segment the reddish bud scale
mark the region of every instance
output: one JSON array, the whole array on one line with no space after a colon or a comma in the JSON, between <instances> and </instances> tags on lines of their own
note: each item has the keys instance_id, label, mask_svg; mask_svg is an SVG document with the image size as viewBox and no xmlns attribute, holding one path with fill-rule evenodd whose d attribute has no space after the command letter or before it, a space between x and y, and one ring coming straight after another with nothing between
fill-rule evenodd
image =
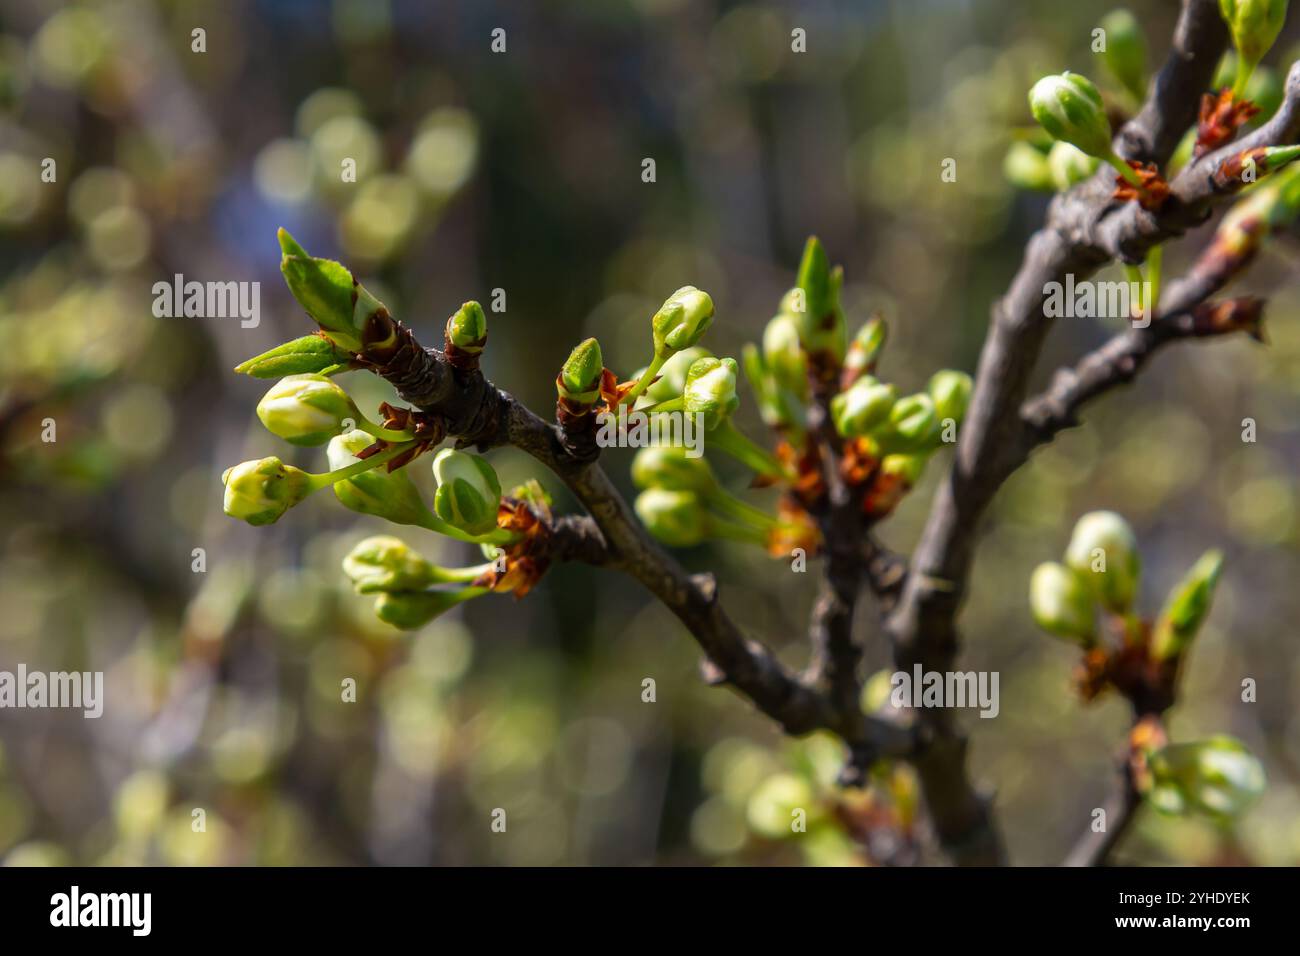
<instances>
[{"instance_id":1,"label":"reddish bud scale","mask_svg":"<svg viewBox=\"0 0 1300 956\"><path fill-rule=\"evenodd\" d=\"M775 558L787 557L798 547L810 557L820 550L822 542L821 535L815 523L805 508L789 493L779 499L777 509L778 525L769 533L766 548L769 555Z\"/></svg>"},{"instance_id":2,"label":"reddish bud scale","mask_svg":"<svg viewBox=\"0 0 1300 956\"><path fill-rule=\"evenodd\" d=\"M1268 147L1258 147L1237 153L1222 162L1212 175L1212 181L1217 191L1226 191L1240 188L1245 185L1244 174L1247 169L1254 166L1256 176L1262 175L1268 171Z\"/></svg>"},{"instance_id":3,"label":"reddish bud scale","mask_svg":"<svg viewBox=\"0 0 1300 956\"><path fill-rule=\"evenodd\" d=\"M1259 342L1266 342L1262 327L1264 301L1255 297L1241 297L1212 303L1203 303L1196 308L1193 314L1193 330L1197 336L1210 336L1242 332Z\"/></svg>"},{"instance_id":4,"label":"reddish bud scale","mask_svg":"<svg viewBox=\"0 0 1300 956\"><path fill-rule=\"evenodd\" d=\"M517 599L525 596L543 577L551 562L550 511L542 502L529 503L510 497L503 497L498 510L497 523L499 528L516 532L521 535L515 542L502 548L505 556L505 571L498 571L495 566L475 581L473 585L489 587L498 593L513 592Z\"/></svg>"},{"instance_id":5,"label":"reddish bud scale","mask_svg":"<svg viewBox=\"0 0 1300 956\"><path fill-rule=\"evenodd\" d=\"M1122 201L1136 200L1142 208L1153 212L1158 211L1170 195L1170 188L1167 182L1161 177L1155 164L1145 164L1127 159L1127 164L1136 172L1144 188L1140 190L1121 176L1115 176L1116 188L1112 195L1114 199Z\"/></svg>"},{"instance_id":6,"label":"reddish bud scale","mask_svg":"<svg viewBox=\"0 0 1300 956\"><path fill-rule=\"evenodd\" d=\"M1259 107L1247 100L1235 101L1230 88L1225 87L1217 94L1205 93L1202 98L1198 121L1198 133L1193 158L1198 159L1229 142L1235 137L1237 129L1259 113Z\"/></svg>"},{"instance_id":7,"label":"reddish bud scale","mask_svg":"<svg viewBox=\"0 0 1300 956\"><path fill-rule=\"evenodd\" d=\"M1173 704L1177 670L1177 661L1159 661L1152 657L1150 647L1151 628L1149 622L1141 621L1132 640L1095 646L1085 652L1075 672L1075 686L1083 701L1092 701L1112 687L1141 713L1160 713ZM1116 617L1114 631L1123 631L1123 623Z\"/></svg>"},{"instance_id":8,"label":"reddish bud scale","mask_svg":"<svg viewBox=\"0 0 1300 956\"><path fill-rule=\"evenodd\" d=\"M450 336L444 331L444 352L449 363L455 368L462 371L474 371L480 368L480 354L487 341L486 335L475 341L476 352L459 348L452 342Z\"/></svg>"},{"instance_id":9,"label":"reddish bud scale","mask_svg":"<svg viewBox=\"0 0 1300 956\"><path fill-rule=\"evenodd\" d=\"M565 396L561 390L556 403L556 420L559 427L561 445L570 456L581 462L595 461L599 453L597 442L597 414L608 406L600 400L587 403ZM563 389L562 374L556 376L557 389Z\"/></svg>"}]
</instances>

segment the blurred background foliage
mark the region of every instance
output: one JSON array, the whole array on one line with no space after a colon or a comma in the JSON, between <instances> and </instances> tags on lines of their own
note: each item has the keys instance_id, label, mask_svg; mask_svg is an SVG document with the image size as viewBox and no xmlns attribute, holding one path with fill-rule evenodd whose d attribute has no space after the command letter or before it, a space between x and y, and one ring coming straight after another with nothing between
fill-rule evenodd
<instances>
[{"instance_id":1,"label":"blurred background foliage","mask_svg":"<svg viewBox=\"0 0 1300 956\"><path fill-rule=\"evenodd\" d=\"M379 623L338 569L354 542L385 527L318 495L272 528L252 529L221 515L220 472L232 462L287 450L258 425L252 410L265 385L232 374L234 364L309 328L279 278L275 227L285 225L312 251L340 258L428 343L462 300L505 290L506 311L492 314L486 373L543 413L554 403L553 374L578 339L598 333L609 365L625 375L646 361L649 315L672 290L689 282L711 292L719 312L708 346L725 355L758 336L792 277L804 237L815 231L847 272L846 303L855 324L879 307L892 325L882 373L914 391L941 365L973 371L988 317L1048 199L1007 185L1002 157L1029 120L1024 94L1037 76L1069 67L1097 76L1089 34L1109 5L1038 0L740 3L687 0L558 0L536 4L399 0L110 0L76 3L0 0L0 668L104 670L108 703L99 721L72 711L0 711L0 860L18 863L801 863L931 862L910 773L881 766L867 792L837 790L838 745L820 737L791 742L731 695L700 683L695 646L674 619L627 580L581 567L556 567L528 599L486 598L410 637ZM1135 524L1145 554L1147 611L1204 548L1220 545L1229 556L1213 614L1193 653L1171 727L1175 740L1232 732L1262 757L1270 780L1264 799L1233 828L1143 813L1116 857L1122 862L1293 864L1300 860L1300 663L1293 623L1300 614L1296 465L1300 452L1300 293L1287 281L1300 250L1282 241L1238 285L1270 296L1268 349L1243 340L1169 350L1137 385L1108 397L1012 480L995 503L965 616L963 667L1002 672L1000 717L973 721L975 774L994 789L1014 860L1056 863L1102 800L1128 715L1120 700L1082 706L1068 689L1073 651L1036 633L1026 607L1028 571L1060 552L1079 513L1114 508ZM816 578L732 544L685 552L690 569L716 569L738 620L799 667ZM151 285L179 273L196 280L261 282L261 321L153 318ZM1105 339L1115 322L1058 321L1039 377ZM883 531L887 544L910 550L943 467L934 467ZM1164 55L1178 4L1134 1L1156 63ZM509 449L491 454L506 487L536 475L566 509L574 505L555 480ZM344 382L367 410L391 395L379 380L354 372ZM407 535L429 559L466 564L461 544ZM889 664L869 606L860 620L872 672ZM1173 245L1165 269L1175 277L1206 236ZM612 451L606 464L627 491L629 452ZM808 807L808 833L789 834L789 807ZM1241 678L1259 681L1259 703L1240 703ZM1292 29L1267 62L1289 64ZM340 181L343 157L357 160L357 183ZM1258 442L1242 443L1242 418L1258 421ZM792 28L807 30L807 53L791 52ZM939 181L944 158L957 159L957 182ZM346 677L358 681L357 703L340 702ZM641 702L643 678L657 680L657 702ZM505 835L489 828L496 807L509 814ZM206 53L191 52L193 28L206 30ZM656 160L656 182L641 182L643 157ZM489 49L496 27L506 30L506 53ZM287 461L323 471L307 449ZM56 160L56 182L40 181L45 157ZM747 393L740 421L760 431ZM40 441L44 419L56 421L57 442Z\"/></svg>"}]
</instances>

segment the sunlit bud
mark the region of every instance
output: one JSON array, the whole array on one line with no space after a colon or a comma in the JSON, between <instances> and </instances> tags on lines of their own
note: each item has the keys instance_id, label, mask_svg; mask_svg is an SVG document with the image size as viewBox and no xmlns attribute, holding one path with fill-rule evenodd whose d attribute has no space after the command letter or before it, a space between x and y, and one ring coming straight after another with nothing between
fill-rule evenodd
<instances>
[{"instance_id":1,"label":"sunlit bud","mask_svg":"<svg viewBox=\"0 0 1300 956\"><path fill-rule=\"evenodd\" d=\"M300 374L284 378L266 393L255 409L258 417L269 431L295 445L320 445L339 434L345 420L351 419L354 425L361 417L356 405L342 388L332 380L319 374Z\"/></svg>"},{"instance_id":2,"label":"sunlit bud","mask_svg":"<svg viewBox=\"0 0 1300 956\"><path fill-rule=\"evenodd\" d=\"M783 300L782 311L790 313L795 319L804 351L810 353L830 353L838 362L844 358L847 345L844 317L840 305L840 292L843 280L843 271L839 267L831 268L826 252L817 237L811 236L807 241L799 269L797 288L802 300L802 308L798 308L796 298L790 294Z\"/></svg>"},{"instance_id":3,"label":"sunlit bud","mask_svg":"<svg viewBox=\"0 0 1300 956\"><path fill-rule=\"evenodd\" d=\"M1287 10L1287 0L1219 0L1220 11L1230 30L1240 61L1234 91L1242 93L1251 73L1274 43L1285 21Z\"/></svg>"},{"instance_id":4,"label":"sunlit bud","mask_svg":"<svg viewBox=\"0 0 1300 956\"><path fill-rule=\"evenodd\" d=\"M840 436L846 438L864 437L868 432L888 419L897 399L896 390L893 385L883 384L870 375L863 375L849 389L834 396L830 406L833 423Z\"/></svg>"},{"instance_id":5,"label":"sunlit bud","mask_svg":"<svg viewBox=\"0 0 1300 956\"><path fill-rule=\"evenodd\" d=\"M717 482L707 461L702 457L688 457L686 448L679 446L662 445L640 448L633 460L631 473L634 484L640 489L661 488L674 491L689 491L706 497L717 489Z\"/></svg>"},{"instance_id":6,"label":"sunlit bud","mask_svg":"<svg viewBox=\"0 0 1300 956\"><path fill-rule=\"evenodd\" d=\"M942 426L936 413L934 403L928 394L918 393L897 400L890 410L888 421L876 429L873 436L885 454L907 454L932 449L940 443L942 436Z\"/></svg>"},{"instance_id":7,"label":"sunlit bud","mask_svg":"<svg viewBox=\"0 0 1300 956\"><path fill-rule=\"evenodd\" d=\"M243 462L226 470L222 477L224 488L224 513L256 526L274 523L290 508L302 500L313 490L308 473L286 464L274 456L258 460Z\"/></svg>"},{"instance_id":8,"label":"sunlit bud","mask_svg":"<svg viewBox=\"0 0 1300 956\"><path fill-rule=\"evenodd\" d=\"M820 319L833 311L837 303L832 279L830 262L823 246L817 236L810 236L807 241L798 272L797 285L804 293L804 312L814 320Z\"/></svg>"},{"instance_id":9,"label":"sunlit bud","mask_svg":"<svg viewBox=\"0 0 1300 956\"><path fill-rule=\"evenodd\" d=\"M687 491L673 491L662 488L649 488L641 493L634 502L634 508L639 518L653 537L670 547L692 547L708 538L711 523L703 501L697 494Z\"/></svg>"},{"instance_id":10,"label":"sunlit bud","mask_svg":"<svg viewBox=\"0 0 1300 956\"><path fill-rule=\"evenodd\" d=\"M1100 54L1104 64L1111 75L1139 101L1145 94L1147 71L1146 63L1147 53L1145 36L1135 17L1129 10L1121 8L1106 15L1100 22L1100 26L1105 32L1105 50Z\"/></svg>"},{"instance_id":11,"label":"sunlit bud","mask_svg":"<svg viewBox=\"0 0 1300 956\"><path fill-rule=\"evenodd\" d=\"M257 378L279 378L295 374L314 373L326 375L345 369L353 358L352 353L339 347L320 333L314 333L281 344L236 366L234 371Z\"/></svg>"},{"instance_id":12,"label":"sunlit bud","mask_svg":"<svg viewBox=\"0 0 1300 956\"><path fill-rule=\"evenodd\" d=\"M1222 734L1200 742L1170 744L1149 755L1148 761L1152 782L1148 797L1153 806L1165 813L1180 814L1195 812L1218 818L1236 817L1262 794L1266 784L1265 773L1260 763L1240 741Z\"/></svg>"},{"instance_id":13,"label":"sunlit bud","mask_svg":"<svg viewBox=\"0 0 1300 956\"><path fill-rule=\"evenodd\" d=\"M420 590L436 582L434 566L401 540L392 536L383 535L367 538L359 542L343 560L342 568L360 594L387 590L398 591Z\"/></svg>"},{"instance_id":14,"label":"sunlit bud","mask_svg":"<svg viewBox=\"0 0 1300 956\"><path fill-rule=\"evenodd\" d=\"M561 397L588 404L597 399L603 368L603 355L598 341L594 338L588 338L575 347L562 367L557 386Z\"/></svg>"},{"instance_id":15,"label":"sunlit bud","mask_svg":"<svg viewBox=\"0 0 1300 956\"><path fill-rule=\"evenodd\" d=\"M685 286L673 293L651 319L654 345L657 356L692 347L697 343L712 322L715 307L708 294L692 286Z\"/></svg>"},{"instance_id":16,"label":"sunlit bud","mask_svg":"<svg viewBox=\"0 0 1300 956\"><path fill-rule=\"evenodd\" d=\"M351 273L337 261L310 257L285 229L280 229L278 234L283 253L281 271L293 295L304 309L340 347L359 352L368 319L378 311L388 312L383 305L355 281Z\"/></svg>"},{"instance_id":17,"label":"sunlit bud","mask_svg":"<svg viewBox=\"0 0 1300 956\"><path fill-rule=\"evenodd\" d=\"M471 354L476 354L483 350L487 337L487 319L479 303L475 301L466 301L447 321L445 329L446 340L459 350Z\"/></svg>"},{"instance_id":18,"label":"sunlit bud","mask_svg":"<svg viewBox=\"0 0 1300 956\"><path fill-rule=\"evenodd\" d=\"M1051 170L1046 154L1028 142L1019 140L1012 143L1004 157L1003 164L1003 173L1008 182L1018 188L1037 191L1050 192L1055 188Z\"/></svg>"},{"instance_id":19,"label":"sunlit bud","mask_svg":"<svg viewBox=\"0 0 1300 956\"><path fill-rule=\"evenodd\" d=\"M1029 95L1031 111L1036 121L1055 139L1071 143L1090 156L1107 159L1112 153L1110 124L1106 115L1101 95L1093 84L1083 75L1067 72L1042 77L1032 88Z\"/></svg>"},{"instance_id":20,"label":"sunlit bud","mask_svg":"<svg viewBox=\"0 0 1300 956\"><path fill-rule=\"evenodd\" d=\"M736 390L738 366L734 359L707 357L696 360L688 371L683 392L684 410L689 414L703 413L706 430L711 430L731 416L740 403Z\"/></svg>"},{"instance_id":21,"label":"sunlit bud","mask_svg":"<svg viewBox=\"0 0 1300 956\"><path fill-rule=\"evenodd\" d=\"M454 590L407 592L380 592L375 605L375 612L380 620L402 630L415 630L425 625L458 604L490 592L487 587L465 587Z\"/></svg>"},{"instance_id":22,"label":"sunlit bud","mask_svg":"<svg viewBox=\"0 0 1300 956\"><path fill-rule=\"evenodd\" d=\"M1065 556L1065 563L1090 585L1094 595L1108 609L1117 613L1125 613L1131 608L1137 592L1141 563L1136 537L1128 523L1117 512L1099 511L1083 515L1075 525Z\"/></svg>"},{"instance_id":23,"label":"sunlit bud","mask_svg":"<svg viewBox=\"0 0 1300 956\"><path fill-rule=\"evenodd\" d=\"M685 387L686 375L692 364L700 358L713 356L710 351L700 346L695 346L675 353L665 361L658 371L658 380L648 387L638 404L647 405L669 400L682 395ZM638 380L645 371L643 367L631 377Z\"/></svg>"},{"instance_id":24,"label":"sunlit bud","mask_svg":"<svg viewBox=\"0 0 1300 956\"><path fill-rule=\"evenodd\" d=\"M859 328L848 348L844 362L841 380L841 386L846 388L852 385L861 375L873 374L887 338L887 327L882 317L877 315L872 317Z\"/></svg>"},{"instance_id":25,"label":"sunlit bud","mask_svg":"<svg viewBox=\"0 0 1300 956\"><path fill-rule=\"evenodd\" d=\"M1223 562L1223 553L1217 550L1211 550L1202 555L1181 582L1171 591L1166 604L1155 624L1152 642L1152 655L1157 659L1167 659L1182 653L1194 638L1209 612Z\"/></svg>"},{"instance_id":26,"label":"sunlit bud","mask_svg":"<svg viewBox=\"0 0 1300 956\"><path fill-rule=\"evenodd\" d=\"M1047 160L1053 188L1057 191L1064 192L1091 176L1099 166L1100 160L1087 154L1071 144L1063 141L1056 141L1049 152Z\"/></svg>"},{"instance_id":27,"label":"sunlit bud","mask_svg":"<svg viewBox=\"0 0 1300 956\"><path fill-rule=\"evenodd\" d=\"M1057 563L1048 562L1039 565L1032 574L1030 584L1030 604L1035 621L1039 627L1050 633L1088 646L1093 643L1095 632L1095 614L1093 600L1086 582L1073 569Z\"/></svg>"},{"instance_id":28,"label":"sunlit bud","mask_svg":"<svg viewBox=\"0 0 1300 956\"><path fill-rule=\"evenodd\" d=\"M438 487L434 501L434 510L438 517L462 531L472 535L486 534L496 529L502 489L496 474L485 458L448 448L439 452L433 461L432 468Z\"/></svg>"},{"instance_id":29,"label":"sunlit bud","mask_svg":"<svg viewBox=\"0 0 1300 956\"><path fill-rule=\"evenodd\" d=\"M762 343L764 364L778 384L800 398L804 398L808 390L808 384L805 355L801 346L798 326L794 316L782 313L772 318L765 328Z\"/></svg>"},{"instance_id":30,"label":"sunlit bud","mask_svg":"<svg viewBox=\"0 0 1300 956\"><path fill-rule=\"evenodd\" d=\"M954 370L941 370L933 375L929 381L927 390L933 402L936 415L941 422L946 419L951 419L959 423L963 420L968 406L973 387L972 379L967 373Z\"/></svg>"},{"instance_id":31,"label":"sunlit bud","mask_svg":"<svg viewBox=\"0 0 1300 956\"><path fill-rule=\"evenodd\" d=\"M420 524L424 521L427 511L418 491L404 469L389 472L381 466L374 469L333 484L334 493L340 502L351 510L380 517L401 524ZM337 471L355 464L361 460L356 455L374 443L375 439L364 431L356 430L334 437L326 448L331 471Z\"/></svg>"}]
</instances>

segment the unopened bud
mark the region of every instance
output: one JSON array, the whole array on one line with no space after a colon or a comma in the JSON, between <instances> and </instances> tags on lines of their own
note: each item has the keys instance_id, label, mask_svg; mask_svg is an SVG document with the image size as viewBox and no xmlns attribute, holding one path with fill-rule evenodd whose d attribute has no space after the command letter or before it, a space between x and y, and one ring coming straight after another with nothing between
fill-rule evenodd
<instances>
[{"instance_id":1,"label":"unopened bud","mask_svg":"<svg viewBox=\"0 0 1300 956\"><path fill-rule=\"evenodd\" d=\"M951 419L959 424L963 420L967 410L973 388L972 378L965 372L945 369L935 373L929 381L927 390L933 402L936 415L940 421Z\"/></svg>"},{"instance_id":2,"label":"unopened bud","mask_svg":"<svg viewBox=\"0 0 1300 956\"><path fill-rule=\"evenodd\" d=\"M286 230L280 229L278 234L283 253L281 271L294 297L330 338L340 346L354 352L362 350L363 334L371 317L381 312L386 316L387 309L356 281L349 270L336 261L311 257Z\"/></svg>"},{"instance_id":3,"label":"unopened bud","mask_svg":"<svg viewBox=\"0 0 1300 956\"><path fill-rule=\"evenodd\" d=\"M640 489L661 488L674 491L690 491L705 497L717 489L717 482L707 461L702 457L690 458L685 447L664 445L646 447L639 450L633 460L631 473L634 484Z\"/></svg>"},{"instance_id":4,"label":"unopened bud","mask_svg":"<svg viewBox=\"0 0 1300 956\"><path fill-rule=\"evenodd\" d=\"M883 384L870 375L863 375L847 390L833 397L830 406L833 423L839 435L845 438L855 438L862 437L888 419L897 399L896 390L893 385Z\"/></svg>"},{"instance_id":5,"label":"unopened bud","mask_svg":"<svg viewBox=\"0 0 1300 956\"><path fill-rule=\"evenodd\" d=\"M1101 20L1100 25L1105 34L1105 50L1100 54L1104 64L1113 77L1139 101L1145 96L1147 70L1146 61L1147 53L1145 36L1136 18L1129 10L1120 8L1111 12Z\"/></svg>"},{"instance_id":6,"label":"unopened bud","mask_svg":"<svg viewBox=\"0 0 1300 956\"><path fill-rule=\"evenodd\" d=\"M877 428L873 436L884 454L909 454L933 449L941 441L942 429L933 401L927 393L917 393L897 400L891 407L888 422Z\"/></svg>"},{"instance_id":7,"label":"unopened bud","mask_svg":"<svg viewBox=\"0 0 1300 956\"><path fill-rule=\"evenodd\" d=\"M1231 737L1221 735L1199 742L1169 744L1149 755L1147 763L1151 773L1152 787L1148 795L1150 802L1160 811L1173 814L1200 813L1220 819L1237 816L1262 794L1266 784L1265 773L1260 763L1241 742Z\"/></svg>"},{"instance_id":8,"label":"unopened bud","mask_svg":"<svg viewBox=\"0 0 1300 956\"><path fill-rule=\"evenodd\" d=\"M359 542L343 560L343 571L352 580L358 593L370 593L384 591L410 591L423 589L436 581L433 565L398 538L386 535L367 538Z\"/></svg>"},{"instance_id":9,"label":"unopened bud","mask_svg":"<svg viewBox=\"0 0 1300 956\"><path fill-rule=\"evenodd\" d=\"M1107 159L1112 153L1110 125L1101 96L1094 85L1085 76L1067 71L1058 75L1049 75L1039 80L1030 91L1029 102L1034 119L1055 139L1071 143L1090 156Z\"/></svg>"},{"instance_id":10,"label":"unopened bud","mask_svg":"<svg viewBox=\"0 0 1300 956\"><path fill-rule=\"evenodd\" d=\"M695 346L675 353L659 368L657 380L647 388L638 404L647 405L669 400L682 395L685 387L686 375L692 364L698 359L713 356L709 350L699 346ZM645 371L643 367L631 377L638 380Z\"/></svg>"},{"instance_id":11,"label":"unopened bud","mask_svg":"<svg viewBox=\"0 0 1300 956\"><path fill-rule=\"evenodd\" d=\"M284 378L266 393L255 409L258 417L269 431L295 445L319 446L339 434L345 421L350 419L354 424L361 416L354 402L336 382L319 374L300 374Z\"/></svg>"},{"instance_id":12,"label":"unopened bud","mask_svg":"<svg viewBox=\"0 0 1300 956\"><path fill-rule=\"evenodd\" d=\"M222 477L224 488L224 512L228 515L245 521L251 525L258 526L274 523L291 507L303 500L312 490L309 474L297 468L286 465L277 457L271 456L259 460L243 462L226 470Z\"/></svg>"},{"instance_id":13,"label":"unopened bud","mask_svg":"<svg viewBox=\"0 0 1300 956\"><path fill-rule=\"evenodd\" d=\"M734 359L707 357L696 360L688 370L683 394L684 408L688 414L703 414L706 430L712 431L716 426L730 417L740 403L736 390L738 366Z\"/></svg>"},{"instance_id":14,"label":"unopened bud","mask_svg":"<svg viewBox=\"0 0 1300 956\"><path fill-rule=\"evenodd\" d=\"M445 339L458 350L472 355L482 352L487 340L487 319L479 303L471 300L464 303L447 321L445 328Z\"/></svg>"},{"instance_id":15,"label":"unopened bud","mask_svg":"<svg viewBox=\"0 0 1300 956\"><path fill-rule=\"evenodd\" d=\"M1246 80L1274 43L1285 21L1288 5L1287 0L1219 0L1220 12L1230 31L1240 60L1237 77L1236 90L1239 94L1244 91Z\"/></svg>"},{"instance_id":16,"label":"unopened bud","mask_svg":"<svg viewBox=\"0 0 1300 956\"><path fill-rule=\"evenodd\" d=\"M1051 192L1055 187L1052 171L1048 162L1048 156L1029 142L1019 140L1012 143L1003 159L1003 173L1008 182L1017 188L1045 192Z\"/></svg>"},{"instance_id":17,"label":"unopened bud","mask_svg":"<svg viewBox=\"0 0 1300 956\"><path fill-rule=\"evenodd\" d=\"M1057 563L1048 562L1039 565L1032 574L1030 584L1030 604L1035 621L1039 627L1050 633L1088 646L1093 643L1095 635L1095 614L1092 597L1086 582L1073 569Z\"/></svg>"},{"instance_id":18,"label":"unopened bud","mask_svg":"<svg viewBox=\"0 0 1300 956\"><path fill-rule=\"evenodd\" d=\"M603 355L598 341L594 338L588 338L575 347L562 367L557 384L557 389L562 397L585 404L591 404L598 397L600 382L603 370Z\"/></svg>"},{"instance_id":19,"label":"unopened bud","mask_svg":"<svg viewBox=\"0 0 1300 956\"><path fill-rule=\"evenodd\" d=\"M434 511L439 518L470 535L486 534L496 529L501 496L499 479L491 465L482 457L446 447L433 460L432 468L438 487L434 501Z\"/></svg>"},{"instance_id":20,"label":"unopened bud","mask_svg":"<svg viewBox=\"0 0 1300 956\"><path fill-rule=\"evenodd\" d=\"M798 326L794 316L782 313L772 318L765 328L762 343L764 365L773 377L777 384L801 399L807 396L808 385L805 355L801 346Z\"/></svg>"},{"instance_id":21,"label":"unopened bud","mask_svg":"<svg viewBox=\"0 0 1300 956\"><path fill-rule=\"evenodd\" d=\"M1099 166L1100 160L1087 154L1071 144L1063 141L1058 141L1053 144L1047 159L1053 187L1057 192L1064 192L1090 177Z\"/></svg>"},{"instance_id":22,"label":"unopened bud","mask_svg":"<svg viewBox=\"0 0 1300 956\"><path fill-rule=\"evenodd\" d=\"M887 327L882 317L875 315L859 328L847 350L842 372L841 387L851 387L861 375L874 374L874 372L887 338Z\"/></svg>"},{"instance_id":23,"label":"unopened bud","mask_svg":"<svg viewBox=\"0 0 1300 956\"><path fill-rule=\"evenodd\" d=\"M427 510L414 484L403 468L389 473L385 467L381 466L374 469L333 484L334 493L340 502L351 510L384 518L395 523L418 525L424 522ZM359 429L337 436L327 446L327 454L331 470L335 472L363 460L356 456L376 441L372 436Z\"/></svg>"},{"instance_id":24,"label":"unopened bud","mask_svg":"<svg viewBox=\"0 0 1300 956\"><path fill-rule=\"evenodd\" d=\"M1166 604L1155 624L1152 642L1152 656L1160 660L1168 659L1180 654L1188 647L1208 615L1223 562L1223 553L1217 550L1211 550L1202 556L1178 585L1171 591Z\"/></svg>"},{"instance_id":25,"label":"unopened bud","mask_svg":"<svg viewBox=\"0 0 1300 956\"><path fill-rule=\"evenodd\" d=\"M652 318L652 331L655 350L658 355L679 351L696 345L711 323L714 315L714 305L708 294L692 286L685 286L673 293Z\"/></svg>"},{"instance_id":26,"label":"unopened bud","mask_svg":"<svg viewBox=\"0 0 1300 956\"><path fill-rule=\"evenodd\" d=\"M1131 609L1138 587L1141 563L1136 537L1128 523L1115 512L1099 511L1083 515L1075 525L1065 556L1065 563L1075 570L1081 578L1088 582L1100 603L1113 612L1123 614Z\"/></svg>"},{"instance_id":27,"label":"unopened bud","mask_svg":"<svg viewBox=\"0 0 1300 956\"><path fill-rule=\"evenodd\" d=\"M649 488L641 493L634 502L634 508L639 518L651 535L661 542L671 547L690 547L700 544L709 535L710 521L702 499L696 494L688 491L672 491L662 488Z\"/></svg>"}]
</instances>

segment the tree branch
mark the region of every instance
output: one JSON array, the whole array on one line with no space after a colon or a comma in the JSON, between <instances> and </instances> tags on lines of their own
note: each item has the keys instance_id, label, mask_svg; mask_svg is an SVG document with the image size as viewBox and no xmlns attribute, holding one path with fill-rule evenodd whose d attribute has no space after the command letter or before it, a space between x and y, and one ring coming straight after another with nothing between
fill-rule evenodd
<instances>
[{"instance_id":1,"label":"tree branch","mask_svg":"<svg viewBox=\"0 0 1300 956\"><path fill-rule=\"evenodd\" d=\"M1044 314L1045 287L1071 273L1084 279L1112 257L1139 262L1151 246L1204 219L1212 189L1202 171L1217 169L1216 153L1192 164L1173 184L1175 194L1158 214L1112 201L1113 174L1103 169L1092 179L1053 201L1046 227L1030 239L1022 264L1005 296L994 307L969 410L960 435L950 474L938 491L901 594L886 622L900 669L917 664L930 671L951 671L958 651L956 617L970 569L979 521L996 491L1022 461L1020 408L1051 321ZM1141 113L1120 132L1115 146L1122 156L1164 164L1194 117L1201 92L1207 88L1227 37L1214 0L1184 0L1172 50ZM1006 856L984 797L973 786L966 771L966 741L946 711L928 708L917 714L926 736L916 766L940 842L957 863L1001 863ZM1295 100L1297 73L1288 80L1288 100ZM1296 111L1293 101L1278 112L1288 116Z\"/></svg>"}]
</instances>

